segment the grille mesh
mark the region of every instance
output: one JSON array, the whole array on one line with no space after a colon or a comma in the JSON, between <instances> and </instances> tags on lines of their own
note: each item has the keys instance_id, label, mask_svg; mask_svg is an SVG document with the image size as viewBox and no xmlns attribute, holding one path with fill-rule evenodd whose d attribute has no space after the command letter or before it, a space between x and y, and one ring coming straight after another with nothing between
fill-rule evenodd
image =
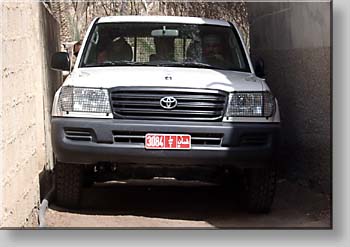
<instances>
[{"instance_id":1,"label":"grille mesh","mask_svg":"<svg viewBox=\"0 0 350 247\"><path fill-rule=\"evenodd\" d=\"M116 88L111 90L111 102L113 113L115 118L144 119L184 120L209 121L218 121L222 119L226 107L227 93L217 90L173 88ZM177 101L177 106L170 110L164 109L160 104L160 100L165 97L174 97Z\"/></svg>"}]
</instances>

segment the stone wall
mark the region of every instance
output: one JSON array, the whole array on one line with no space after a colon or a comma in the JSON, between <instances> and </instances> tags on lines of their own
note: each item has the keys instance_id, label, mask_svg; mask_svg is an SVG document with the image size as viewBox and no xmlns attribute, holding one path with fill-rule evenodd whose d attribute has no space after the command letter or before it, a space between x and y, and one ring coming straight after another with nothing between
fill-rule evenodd
<instances>
[{"instance_id":1,"label":"stone wall","mask_svg":"<svg viewBox=\"0 0 350 247\"><path fill-rule=\"evenodd\" d=\"M248 6L250 29L251 53L253 58L260 57L264 59L267 83L279 100L282 122L282 147L280 159L281 170L287 177L308 185L322 191L330 192L331 174L331 50L330 46L331 40L331 3L323 2L296 3L286 2L254 3L250 2Z\"/></svg>"},{"instance_id":2,"label":"stone wall","mask_svg":"<svg viewBox=\"0 0 350 247\"><path fill-rule=\"evenodd\" d=\"M59 83L61 75L49 69L49 53L58 49L58 39L59 28L57 23L47 11L43 3L37 2L1 2L1 63L0 133L0 227L18 227L28 225L27 220L32 219L39 202L39 171L49 166L52 161L48 139L48 122L53 90Z\"/></svg>"}]
</instances>

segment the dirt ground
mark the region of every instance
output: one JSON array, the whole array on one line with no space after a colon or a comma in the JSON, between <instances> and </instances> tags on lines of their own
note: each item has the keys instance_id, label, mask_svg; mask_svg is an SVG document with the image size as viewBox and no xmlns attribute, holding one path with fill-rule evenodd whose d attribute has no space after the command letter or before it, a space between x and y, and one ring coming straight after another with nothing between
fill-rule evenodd
<instances>
[{"instance_id":1,"label":"dirt ground","mask_svg":"<svg viewBox=\"0 0 350 247\"><path fill-rule=\"evenodd\" d=\"M330 198L326 195L313 192L299 185L293 184L283 179L278 181L278 185L272 210L269 214L263 215L248 214L239 208L230 191L208 184L189 182L165 181L163 180L147 182L133 181L126 183L114 183L94 186L83 191L82 202L82 209L75 211L69 211L51 204L46 214L47 227L102 227L125 228L235 228L289 228L293 227L300 228L310 227L315 228L331 228Z\"/></svg>"}]
</instances>

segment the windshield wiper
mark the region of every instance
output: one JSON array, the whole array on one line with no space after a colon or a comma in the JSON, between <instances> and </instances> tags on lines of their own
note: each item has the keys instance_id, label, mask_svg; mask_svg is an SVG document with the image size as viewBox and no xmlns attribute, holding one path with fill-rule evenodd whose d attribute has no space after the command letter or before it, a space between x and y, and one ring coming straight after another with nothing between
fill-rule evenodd
<instances>
[{"instance_id":1,"label":"windshield wiper","mask_svg":"<svg viewBox=\"0 0 350 247\"><path fill-rule=\"evenodd\" d=\"M122 60L124 61L106 61L102 63L88 64L84 65L87 67L100 67L117 66L128 66L132 65L139 66L147 66L148 64L140 62L126 61Z\"/></svg>"},{"instance_id":2,"label":"windshield wiper","mask_svg":"<svg viewBox=\"0 0 350 247\"><path fill-rule=\"evenodd\" d=\"M217 67L209 64L200 62L196 62L192 61L193 62L182 62L183 66L190 67L203 68L218 69L225 69L223 68Z\"/></svg>"},{"instance_id":3,"label":"windshield wiper","mask_svg":"<svg viewBox=\"0 0 350 247\"><path fill-rule=\"evenodd\" d=\"M198 62L169 62L165 63L160 63L155 65L159 66L163 66L180 67L187 67L200 68L217 69L225 69L223 68L217 67L209 64Z\"/></svg>"}]
</instances>

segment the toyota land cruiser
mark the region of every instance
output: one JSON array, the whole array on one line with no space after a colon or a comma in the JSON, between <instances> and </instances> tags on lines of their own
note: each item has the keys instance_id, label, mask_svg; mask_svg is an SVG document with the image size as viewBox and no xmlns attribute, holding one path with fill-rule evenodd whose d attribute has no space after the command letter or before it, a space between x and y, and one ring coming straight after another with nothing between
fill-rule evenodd
<instances>
[{"instance_id":1,"label":"toyota land cruiser","mask_svg":"<svg viewBox=\"0 0 350 247\"><path fill-rule=\"evenodd\" d=\"M73 69L62 86L55 94L52 112L52 141L55 160L56 188L56 199L59 204L69 207L78 207L82 188L97 182L132 179L152 179L156 177L171 177L179 180L220 181L239 181L240 200L250 212L269 212L272 203L276 184L276 166L274 157L279 141L280 119L277 101L262 77L263 67L261 60L253 67L242 38L234 23L224 21L191 17L129 16L97 17L91 24L84 39ZM51 67L57 70L70 70L70 59L67 53L59 52L52 56Z\"/></svg>"}]
</instances>

